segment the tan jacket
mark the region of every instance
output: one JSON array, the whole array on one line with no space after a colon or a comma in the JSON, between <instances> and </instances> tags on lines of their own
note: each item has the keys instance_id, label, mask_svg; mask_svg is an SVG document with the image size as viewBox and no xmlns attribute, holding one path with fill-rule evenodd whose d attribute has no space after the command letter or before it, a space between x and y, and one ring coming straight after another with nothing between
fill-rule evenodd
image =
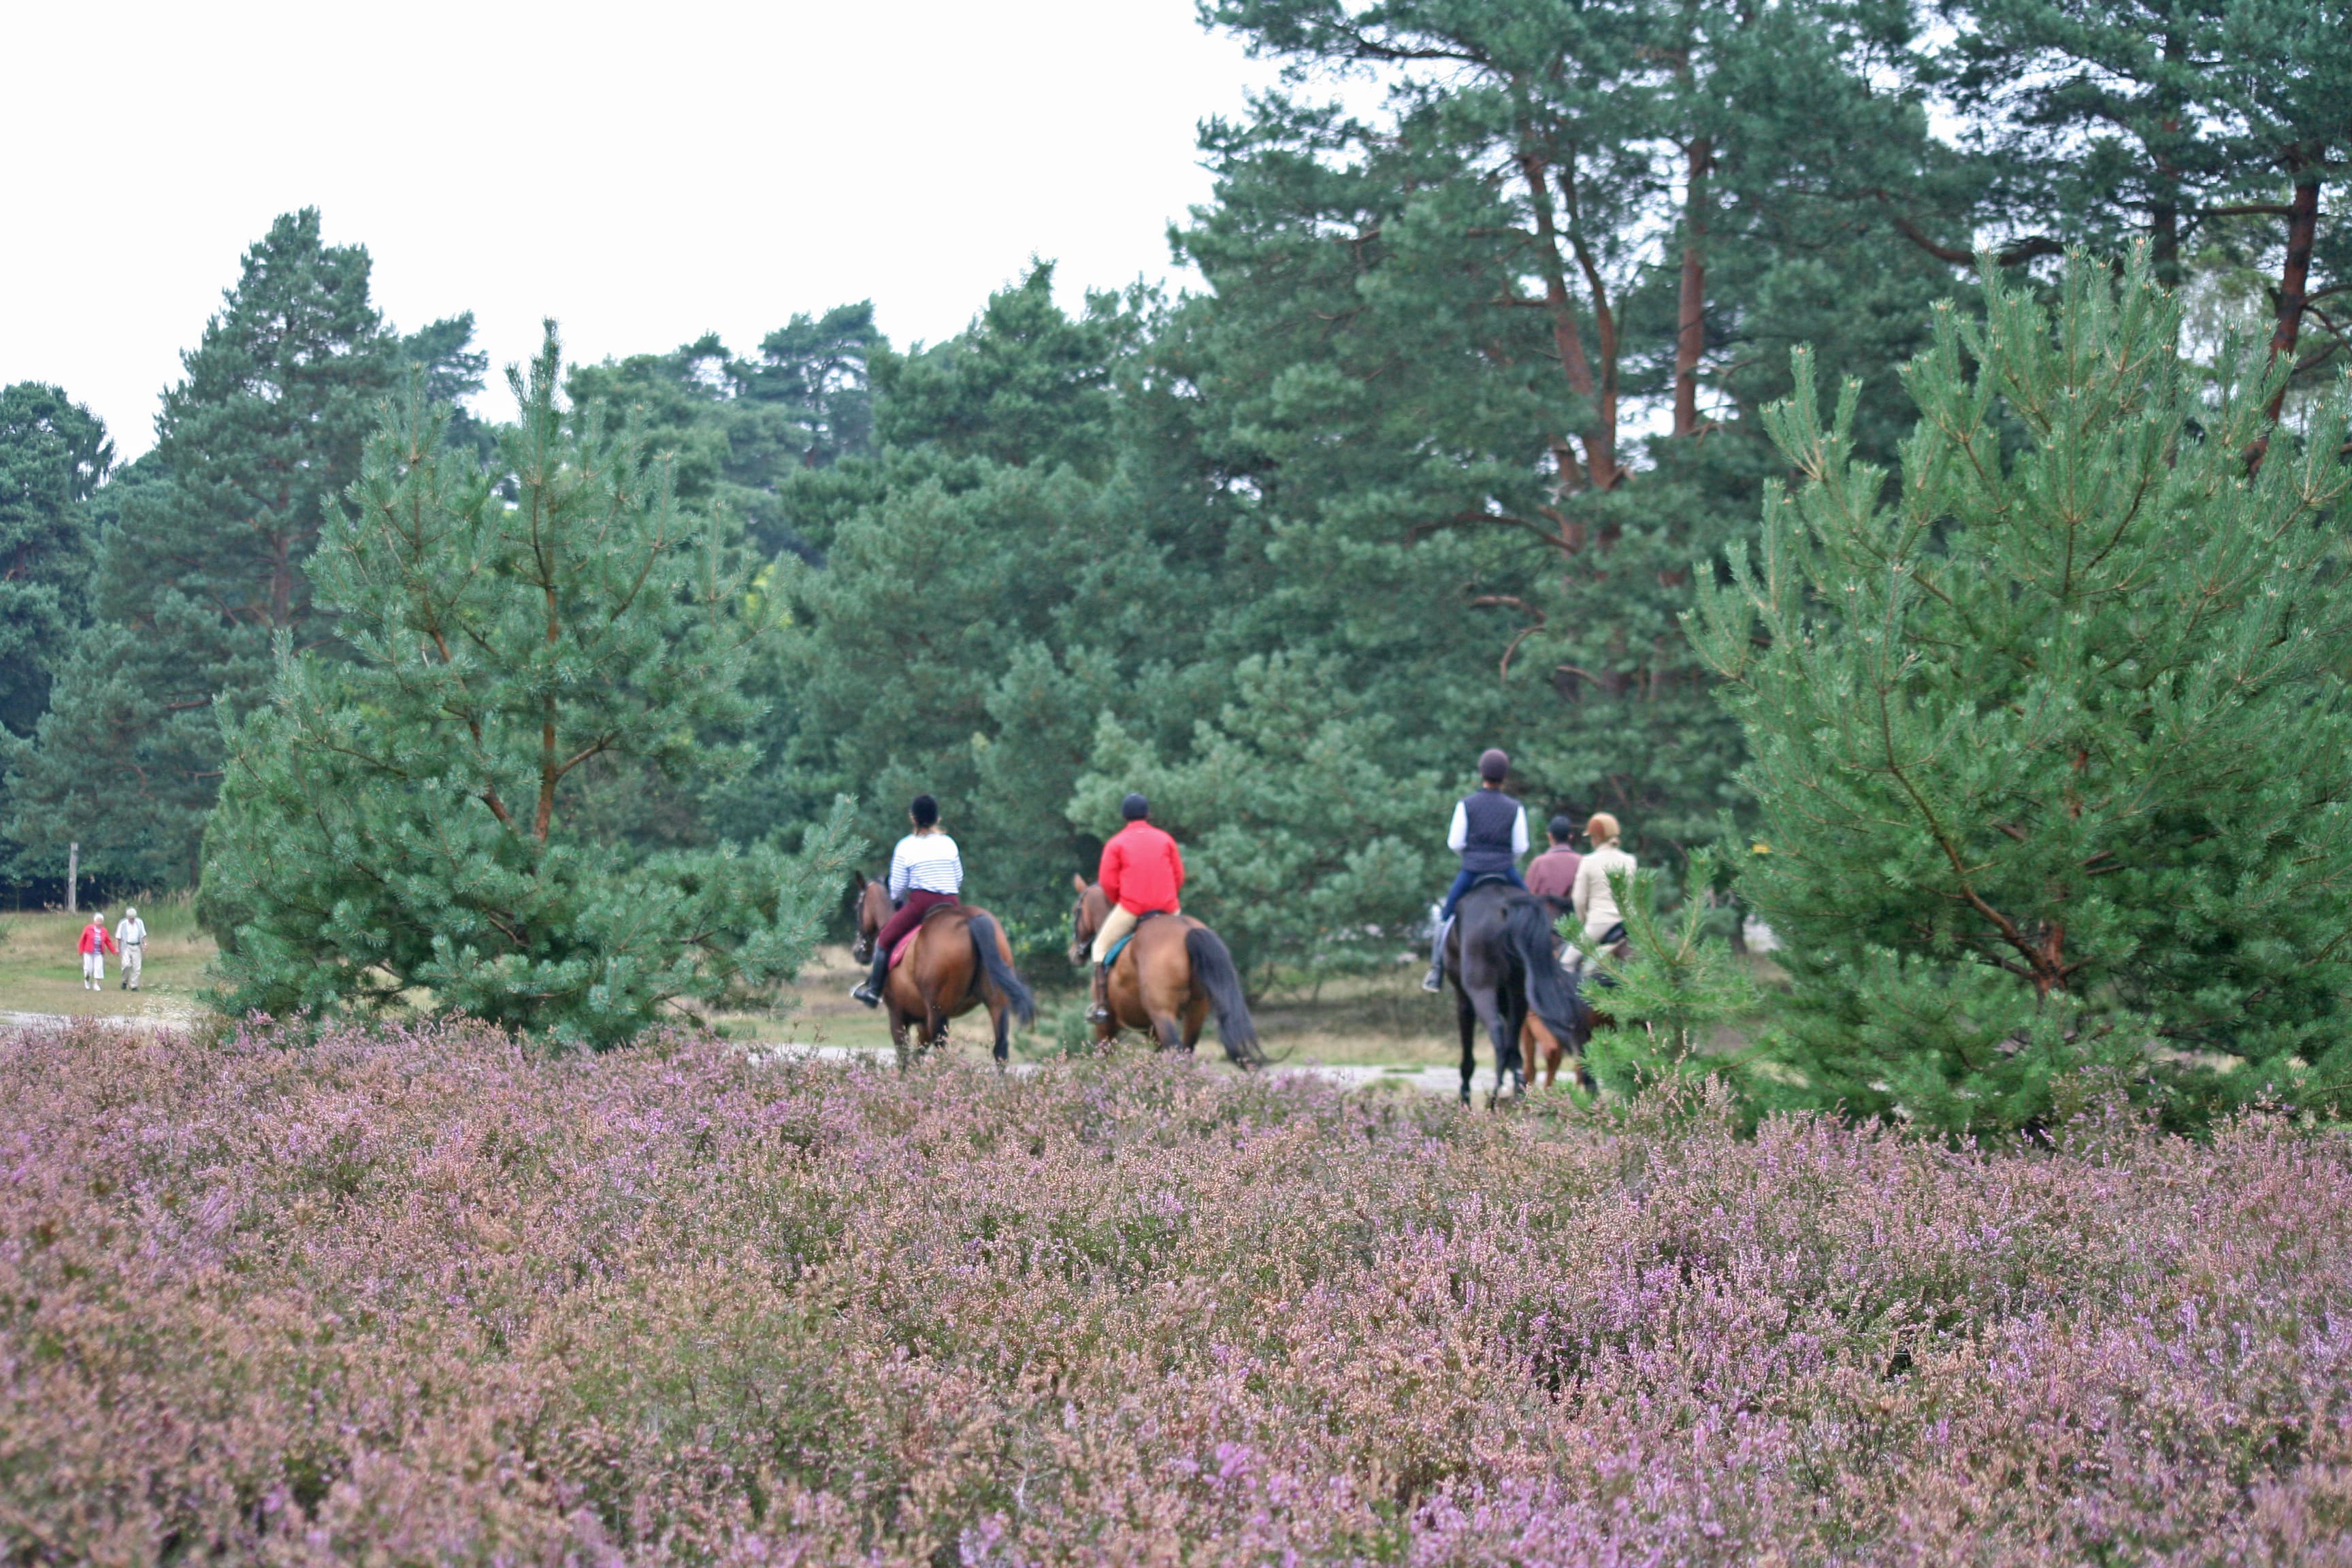
<instances>
[{"instance_id":1,"label":"tan jacket","mask_svg":"<svg viewBox=\"0 0 2352 1568\"><path fill-rule=\"evenodd\" d=\"M1623 918L1608 879L1613 871L1629 876L1638 868L1636 858L1612 843L1597 847L1584 858L1577 871L1571 904L1588 939L1597 941Z\"/></svg>"}]
</instances>

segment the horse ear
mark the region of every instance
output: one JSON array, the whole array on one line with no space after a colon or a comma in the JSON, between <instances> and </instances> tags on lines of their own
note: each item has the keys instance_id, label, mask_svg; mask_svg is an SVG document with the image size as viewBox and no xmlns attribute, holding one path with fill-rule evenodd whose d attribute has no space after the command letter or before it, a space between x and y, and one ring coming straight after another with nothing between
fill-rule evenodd
<instances>
[{"instance_id":1,"label":"horse ear","mask_svg":"<svg viewBox=\"0 0 2352 1568\"><path fill-rule=\"evenodd\" d=\"M1073 884L1076 891L1082 895L1087 891L1089 884L1082 874L1073 873Z\"/></svg>"},{"instance_id":2,"label":"horse ear","mask_svg":"<svg viewBox=\"0 0 2352 1568\"><path fill-rule=\"evenodd\" d=\"M867 879L862 871L853 869L853 884L856 892L862 894L867 884Z\"/></svg>"}]
</instances>

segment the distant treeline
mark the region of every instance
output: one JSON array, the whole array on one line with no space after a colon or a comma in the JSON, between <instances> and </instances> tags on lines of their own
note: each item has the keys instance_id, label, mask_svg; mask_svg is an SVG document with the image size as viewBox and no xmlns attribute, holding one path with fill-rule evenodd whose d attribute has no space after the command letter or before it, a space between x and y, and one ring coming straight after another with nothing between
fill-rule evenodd
<instances>
[{"instance_id":1,"label":"distant treeline","mask_svg":"<svg viewBox=\"0 0 2352 1568\"><path fill-rule=\"evenodd\" d=\"M2337 217L2352 149L2352 57L2342 4L1832 3L1231 0L1205 9L1292 73L1243 118L1203 125L1216 195L1171 237L1200 291L1100 293L1065 311L1042 264L941 345L894 348L863 303L792 318L748 353L717 340L568 372L568 416L641 432L682 504L761 562L752 591L783 625L751 646L745 710L687 747L587 763L560 832L630 855L761 841L855 795L868 842L887 841L918 790L940 797L980 895L1042 951L1129 788L1192 849L1194 888L1248 964L1316 971L1389 956L1443 878L1444 807L1482 746L1504 745L1536 811L1610 809L1652 858L1707 840L1747 813L1741 736L1677 621L1733 541L1754 538L1764 482L1786 472L1759 412L1790 391L1790 349L1809 342L1824 380L1859 379L1854 455L1888 465L1915 410L1895 384L1943 298L1975 308L1975 258L2046 283L2069 247L2116 258L2145 246L2154 279L2183 292L2190 355L2210 359L2227 334L2269 339L2307 390L2344 365L2352 235ZM103 887L166 889L196 881L225 759L223 727L268 698L278 647L336 657L339 625L314 609L306 561L404 385L461 408L450 433L509 491L470 316L400 331L371 302L366 250L329 245L308 210L261 237L161 403L153 449L128 465L69 390L26 383L0 392L0 860L21 887L54 889L71 841Z\"/></svg>"}]
</instances>

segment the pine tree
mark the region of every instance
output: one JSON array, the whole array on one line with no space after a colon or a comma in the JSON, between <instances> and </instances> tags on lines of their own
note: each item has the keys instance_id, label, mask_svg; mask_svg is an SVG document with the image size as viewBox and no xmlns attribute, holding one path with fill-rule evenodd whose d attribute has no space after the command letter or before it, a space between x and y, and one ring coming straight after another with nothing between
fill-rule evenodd
<instances>
[{"instance_id":1,"label":"pine tree","mask_svg":"<svg viewBox=\"0 0 2352 1568\"><path fill-rule=\"evenodd\" d=\"M2273 431L2264 409L2283 371L2257 347L2210 390L2177 355L2178 306L2151 281L2144 246L2120 285L2086 258L2069 261L2056 321L2024 289L1990 274L1982 324L1940 310L1934 345L1905 372L1922 418L1903 449L1899 489L1853 454L1854 388L1824 426L1801 356L1795 398L1770 414L1775 440L1804 480L1792 497L1769 494L1758 554L1736 553L1731 585L1705 593L1694 635L1748 733L1766 853L1751 858L1741 889L1784 940L1797 984L1786 1041L1814 1097L1951 1128L2015 1127L2049 1112L2059 1079L2104 1065L2189 1115L2213 1102L2263 1098L2327 1103L2352 1083L2345 1005L2352 962L2352 709L2343 678L2352 649L2342 402L2248 478L2248 453Z\"/></svg>"},{"instance_id":2,"label":"pine tree","mask_svg":"<svg viewBox=\"0 0 2352 1568\"><path fill-rule=\"evenodd\" d=\"M331 501L356 478L362 442L407 359L428 357L427 374L467 375L463 323L440 323L406 342L389 330L369 299L370 258L362 247L325 245L315 209L281 216L243 258L241 276L184 362L185 378L163 395L155 447L114 504L115 521L101 535L92 586L94 622L59 671L49 713L10 791L21 838L56 858L79 839L88 868L142 884L190 882L223 763L216 701L239 714L268 687L278 637L304 648L332 648L335 629L314 615L306 565Z\"/></svg>"},{"instance_id":3,"label":"pine tree","mask_svg":"<svg viewBox=\"0 0 2352 1568\"><path fill-rule=\"evenodd\" d=\"M57 387L26 382L0 390L0 731L17 738L28 736L47 703L53 671L63 658L69 637L87 617L88 581L96 542L90 498L111 467L113 449L102 422Z\"/></svg>"},{"instance_id":4,"label":"pine tree","mask_svg":"<svg viewBox=\"0 0 2352 1568\"><path fill-rule=\"evenodd\" d=\"M447 438L447 416L413 393L371 443L350 511L331 514L311 569L321 610L335 616L348 660L294 651L282 633L271 699L243 721L226 720L231 747L221 805L206 838L205 917L225 931L223 1006L232 1012L396 1008L421 987L434 1005L592 1047L625 1040L680 998L712 1004L754 996L787 977L811 947L846 862L849 806L840 803L797 862L774 844L645 853L585 834L573 814L593 763L620 758L673 775L748 765L749 756L704 744L704 731L743 725L742 664L773 623L745 608L750 579L719 521L681 514L664 474L631 436L608 438L593 417L574 436L555 400L561 363L552 327L528 379L509 373L522 411L501 452L517 490L511 505Z\"/></svg>"}]
</instances>

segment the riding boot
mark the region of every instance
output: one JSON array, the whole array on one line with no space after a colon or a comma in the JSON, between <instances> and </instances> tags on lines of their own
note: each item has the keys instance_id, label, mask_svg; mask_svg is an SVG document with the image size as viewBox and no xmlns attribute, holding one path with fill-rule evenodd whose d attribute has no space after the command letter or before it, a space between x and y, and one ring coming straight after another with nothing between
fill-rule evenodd
<instances>
[{"instance_id":1,"label":"riding boot","mask_svg":"<svg viewBox=\"0 0 2352 1568\"><path fill-rule=\"evenodd\" d=\"M1087 1021L1093 1023L1110 1022L1113 1016L1109 1006L1108 993L1108 966L1102 963L1091 965L1090 984L1091 1005L1087 1015Z\"/></svg>"},{"instance_id":2,"label":"riding boot","mask_svg":"<svg viewBox=\"0 0 2352 1568\"><path fill-rule=\"evenodd\" d=\"M1423 990L1432 993L1441 993L1444 987L1445 946L1454 924L1454 917L1448 917L1438 925L1433 943L1431 966L1423 982Z\"/></svg>"},{"instance_id":3,"label":"riding boot","mask_svg":"<svg viewBox=\"0 0 2352 1568\"><path fill-rule=\"evenodd\" d=\"M867 978L852 991L851 996L871 1008L880 1006L889 970L890 952L877 942L876 953Z\"/></svg>"}]
</instances>

